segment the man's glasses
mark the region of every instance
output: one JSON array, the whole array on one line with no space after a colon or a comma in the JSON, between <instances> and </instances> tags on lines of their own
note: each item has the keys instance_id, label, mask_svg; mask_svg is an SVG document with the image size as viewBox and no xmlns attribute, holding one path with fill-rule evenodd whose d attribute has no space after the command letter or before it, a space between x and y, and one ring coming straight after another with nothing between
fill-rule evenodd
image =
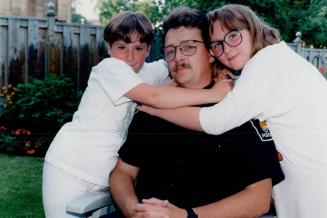
<instances>
[{"instance_id":1,"label":"man's glasses","mask_svg":"<svg viewBox=\"0 0 327 218\"><path fill-rule=\"evenodd\" d=\"M224 43L231 47L235 47L241 44L242 40L242 35L240 31L241 30L232 30L225 35L223 40L220 40L214 41L211 43L210 44L210 51L212 55L218 58L219 57L224 53L224 47L223 43Z\"/></svg>"},{"instance_id":2,"label":"man's glasses","mask_svg":"<svg viewBox=\"0 0 327 218\"><path fill-rule=\"evenodd\" d=\"M176 56L176 49L179 48L179 49L183 55L187 56L191 56L195 54L197 48L196 43L204 43L203 41L193 40L185 40L187 41L183 41L177 46L170 45L165 47L164 50L165 61L170 62L174 60Z\"/></svg>"}]
</instances>

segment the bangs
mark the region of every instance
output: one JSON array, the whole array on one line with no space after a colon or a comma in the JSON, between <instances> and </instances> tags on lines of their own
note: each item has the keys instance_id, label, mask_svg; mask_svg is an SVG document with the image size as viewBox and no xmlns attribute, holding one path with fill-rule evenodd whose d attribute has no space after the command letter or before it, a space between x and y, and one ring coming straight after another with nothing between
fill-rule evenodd
<instances>
[{"instance_id":1,"label":"bangs","mask_svg":"<svg viewBox=\"0 0 327 218\"><path fill-rule=\"evenodd\" d=\"M242 14L236 11L232 11L228 9L219 9L209 13L210 28L210 32L212 35L213 31L213 23L215 22L219 22L222 27L228 31L233 30L238 30L243 29L248 27L247 23Z\"/></svg>"},{"instance_id":2,"label":"bangs","mask_svg":"<svg viewBox=\"0 0 327 218\"><path fill-rule=\"evenodd\" d=\"M113 28L117 30L113 33L113 41L122 40L126 42L127 43L131 43L134 35L135 35L139 36L137 37L141 43L147 43L152 41L151 34L152 30L147 29L143 26L139 25L139 22L135 19L127 19L122 22L123 23L117 24L117 28Z\"/></svg>"},{"instance_id":3,"label":"bangs","mask_svg":"<svg viewBox=\"0 0 327 218\"><path fill-rule=\"evenodd\" d=\"M104 37L105 41L109 43L110 45L116 41L121 40L127 43L131 43L135 36L134 33L141 43L145 43L150 45L154 37L153 29L149 20L142 13L124 12L123 13L114 18L106 27L104 33Z\"/></svg>"}]
</instances>

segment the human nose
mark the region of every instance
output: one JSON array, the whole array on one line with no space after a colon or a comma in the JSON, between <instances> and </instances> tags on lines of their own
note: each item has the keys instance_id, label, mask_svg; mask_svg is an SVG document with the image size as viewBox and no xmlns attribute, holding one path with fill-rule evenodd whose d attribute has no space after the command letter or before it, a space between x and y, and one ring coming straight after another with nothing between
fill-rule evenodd
<instances>
[{"instance_id":1,"label":"human nose","mask_svg":"<svg viewBox=\"0 0 327 218\"><path fill-rule=\"evenodd\" d=\"M128 49L126 58L128 58L126 59L130 61L134 60L134 53L133 49Z\"/></svg>"},{"instance_id":2,"label":"human nose","mask_svg":"<svg viewBox=\"0 0 327 218\"><path fill-rule=\"evenodd\" d=\"M223 53L229 53L232 48L233 47L229 46L225 41L222 43L223 49Z\"/></svg>"},{"instance_id":3,"label":"human nose","mask_svg":"<svg viewBox=\"0 0 327 218\"><path fill-rule=\"evenodd\" d=\"M179 60L183 59L184 56L182 52L182 50L179 46L175 48L175 60Z\"/></svg>"}]
</instances>

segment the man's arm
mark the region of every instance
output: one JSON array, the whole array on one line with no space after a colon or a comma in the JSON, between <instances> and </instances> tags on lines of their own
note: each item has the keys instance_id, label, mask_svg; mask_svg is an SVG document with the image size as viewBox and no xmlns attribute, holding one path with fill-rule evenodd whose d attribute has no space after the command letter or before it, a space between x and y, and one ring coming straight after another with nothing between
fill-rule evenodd
<instances>
[{"instance_id":1,"label":"man's arm","mask_svg":"<svg viewBox=\"0 0 327 218\"><path fill-rule=\"evenodd\" d=\"M110 190L113 198L116 203L125 216L126 217L132 217L135 212L135 206L138 202L137 196L136 196L134 188L134 183L136 179L137 175L139 171L139 168L133 166L125 163L120 158L115 168L112 172L110 176L109 183Z\"/></svg>"},{"instance_id":2,"label":"man's arm","mask_svg":"<svg viewBox=\"0 0 327 218\"><path fill-rule=\"evenodd\" d=\"M211 203L200 207L193 208L200 218L234 218L253 217L257 217L264 214L268 212L270 205L272 186L271 179L265 179L255 183L248 186L243 190L231 196L216 202ZM152 217L159 217L165 215L171 218L181 218L181 214L186 214L185 209L179 208L171 204L168 205L168 207L160 207L157 198L155 201L150 199L143 201L143 204L138 204L136 208L137 212L142 218L142 214Z\"/></svg>"},{"instance_id":3,"label":"man's arm","mask_svg":"<svg viewBox=\"0 0 327 218\"><path fill-rule=\"evenodd\" d=\"M257 217L264 214L268 212L270 207L271 194L272 190L272 184L271 179L264 179L264 180L257 182L246 187L244 190L222 200L217 202L200 207L194 208L197 214L202 218L207 218L218 217L222 218L239 217Z\"/></svg>"}]
</instances>

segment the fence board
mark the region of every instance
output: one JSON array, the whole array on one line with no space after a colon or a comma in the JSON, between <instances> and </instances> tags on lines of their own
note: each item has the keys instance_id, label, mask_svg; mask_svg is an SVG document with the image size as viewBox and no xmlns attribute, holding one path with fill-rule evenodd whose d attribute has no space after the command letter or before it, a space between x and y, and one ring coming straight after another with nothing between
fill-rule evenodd
<instances>
[{"instance_id":1,"label":"fence board","mask_svg":"<svg viewBox=\"0 0 327 218\"><path fill-rule=\"evenodd\" d=\"M91 37L90 33L89 28L85 27L81 27L80 32L80 51L79 58L80 56L79 63L79 83L80 89L85 89L87 85L87 81L89 77L90 71L90 69L92 65L92 57L93 55L91 49L89 49L90 45L90 37Z\"/></svg>"},{"instance_id":2,"label":"fence board","mask_svg":"<svg viewBox=\"0 0 327 218\"><path fill-rule=\"evenodd\" d=\"M63 55L61 74L71 74L72 71L73 73L72 62L72 58L73 60L72 53L72 35L71 28L68 26L64 26L63 29L63 46L62 57Z\"/></svg>"},{"instance_id":3,"label":"fence board","mask_svg":"<svg viewBox=\"0 0 327 218\"><path fill-rule=\"evenodd\" d=\"M77 90L80 90L80 64L79 66L80 60L80 49L79 36L72 31L71 35L72 39L72 67L74 68L72 72L73 77L75 80Z\"/></svg>"},{"instance_id":4,"label":"fence board","mask_svg":"<svg viewBox=\"0 0 327 218\"><path fill-rule=\"evenodd\" d=\"M94 61L96 60L103 59L103 58L108 56L105 46L105 44L103 38L104 29L102 28L97 27L96 30L96 51L94 55Z\"/></svg>"},{"instance_id":5,"label":"fence board","mask_svg":"<svg viewBox=\"0 0 327 218\"><path fill-rule=\"evenodd\" d=\"M40 40L39 33L39 22L36 20L29 20L28 23L28 54L27 59L28 57L27 76L29 76L30 75L34 77L39 78L40 73L38 67L37 67L39 63L39 44ZM25 78L25 82L27 82L28 78Z\"/></svg>"},{"instance_id":6,"label":"fence board","mask_svg":"<svg viewBox=\"0 0 327 218\"><path fill-rule=\"evenodd\" d=\"M20 20L18 19L9 19L8 24L8 35L9 33L8 42L8 62L9 74L7 79L9 84L10 83L16 84L22 82L24 82L25 81L20 81L21 76L20 75L23 69L21 67L23 63L22 62L19 58L19 53L21 52L19 48L19 34L16 34L20 32Z\"/></svg>"},{"instance_id":7,"label":"fence board","mask_svg":"<svg viewBox=\"0 0 327 218\"><path fill-rule=\"evenodd\" d=\"M39 34L39 45L38 66L37 77L35 78L43 79L45 78L47 69L48 69L46 63L46 41L47 29L45 28L41 28L41 26L40 25Z\"/></svg>"},{"instance_id":8,"label":"fence board","mask_svg":"<svg viewBox=\"0 0 327 218\"><path fill-rule=\"evenodd\" d=\"M8 53L8 29L7 22L1 22L0 25L0 85L4 85L7 86L8 84L8 57L7 59ZM6 23L6 26L2 25L2 24Z\"/></svg>"},{"instance_id":9,"label":"fence board","mask_svg":"<svg viewBox=\"0 0 327 218\"><path fill-rule=\"evenodd\" d=\"M20 52L19 53L19 61L21 64L21 69L19 73L19 81L23 83L27 82L28 74L28 68L27 70L28 62L28 33L27 28L23 28L25 29L21 29L21 32L18 38L19 38L18 44L19 43L18 47Z\"/></svg>"}]
</instances>

